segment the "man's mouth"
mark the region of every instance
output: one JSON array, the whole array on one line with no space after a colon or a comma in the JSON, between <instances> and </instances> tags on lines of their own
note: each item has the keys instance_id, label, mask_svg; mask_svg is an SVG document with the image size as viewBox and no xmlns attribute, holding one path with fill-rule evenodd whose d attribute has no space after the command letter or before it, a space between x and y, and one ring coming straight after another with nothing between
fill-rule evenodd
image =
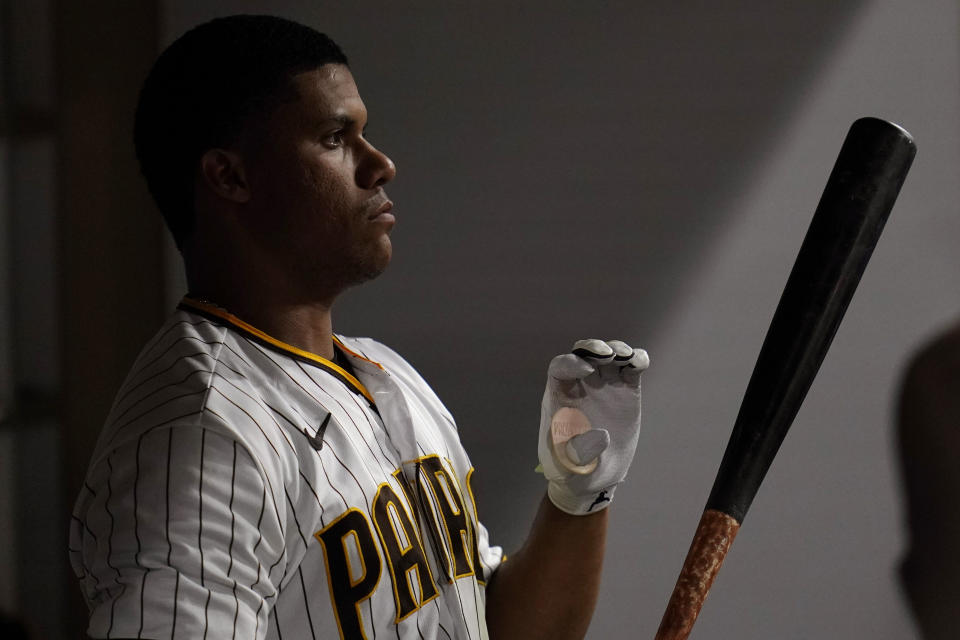
<instances>
[{"instance_id":1,"label":"man's mouth","mask_svg":"<svg viewBox=\"0 0 960 640\"><path fill-rule=\"evenodd\" d=\"M374 210L374 212L368 217L372 221L394 221L395 217L392 213L393 204L391 200L387 200Z\"/></svg>"}]
</instances>

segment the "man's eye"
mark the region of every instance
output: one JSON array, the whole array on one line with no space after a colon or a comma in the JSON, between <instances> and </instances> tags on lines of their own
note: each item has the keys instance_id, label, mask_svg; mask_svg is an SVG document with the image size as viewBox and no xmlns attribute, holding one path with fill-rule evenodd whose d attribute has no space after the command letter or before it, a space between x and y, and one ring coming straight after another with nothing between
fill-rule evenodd
<instances>
[{"instance_id":1,"label":"man's eye","mask_svg":"<svg viewBox=\"0 0 960 640\"><path fill-rule=\"evenodd\" d=\"M336 131L325 136L322 141L326 146L333 147L337 147L342 145L344 140L344 133L341 129L340 131Z\"/></svg>"}]
</instances>

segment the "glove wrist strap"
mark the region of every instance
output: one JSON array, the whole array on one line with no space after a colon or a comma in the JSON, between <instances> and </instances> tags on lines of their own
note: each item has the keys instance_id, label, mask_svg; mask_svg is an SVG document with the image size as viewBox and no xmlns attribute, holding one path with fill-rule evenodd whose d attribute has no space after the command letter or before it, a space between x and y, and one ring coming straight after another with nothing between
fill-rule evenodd
<instances>
[{"instance_id":1,"label":"glove wrist strap","mask_svg":"<svg viewBox=\"0 0 960 640\"><path fill-rule=\"evenodd\" d=\"M549 482L547 493L552 503L559 509L570 515L580 516L589 515L606 509L611 503L617 485L612 485L603 490L585 496L572 494L567 487L555 482Z\"/></svg>"}]
</instances>

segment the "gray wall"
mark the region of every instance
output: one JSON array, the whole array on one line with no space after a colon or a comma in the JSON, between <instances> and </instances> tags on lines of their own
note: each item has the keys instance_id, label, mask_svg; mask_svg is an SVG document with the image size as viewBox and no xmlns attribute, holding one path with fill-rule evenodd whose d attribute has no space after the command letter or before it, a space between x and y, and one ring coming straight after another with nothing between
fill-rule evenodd
<instances>
[{"instance_id":1,"label":"gray wall","mask_svg":"<svg viewBox=\"0 0 960 640\"><path fill-rule=\"evenodd\" d=\"M957 271L960 68L957 6L946 0L758 3L738 0L723 3L499 2L468 7L441 1L406 3L167 1L161 3L163 43L205 18L242 11L280 13L330 32L346 49L371 113L370 134L397 161L395 261L384 277L345 296L335 313L337 331L374 336L398 349L423 372L454 412L476 467L481 518L508 549L521 543L544 486L532 469L545 363L579 336L621 337L649 349L654 363L645 378L644 428L634 469L616 499L602 599L589 637L652 637L715 473L766 326L846 129L861 114L897 120L915 135L920 151L896 209L827 360L749 515L698 625L699 636L723 638L905 638L913 633L893 575L902 537L890 414L900 368L919 342L958 313ZM15 452L0 438L0 464ZM43 277L16 286L29 293ZM37 376L56 376L54 362Z\"/></svg>"},{"instance_id":2,"label":"gray wall","mask_svg":"<svg viewBox=\"0 0 960 640\"><path fill-rule=\"evenodd\" d=\"M167 0L164 20L168 39L201 19L238 11L282 13L330 32L347 51L371 113L371 135L397 161L395 261L385 277L346 296L334 317L339 332L375 336L397 348L422 370L454 412L478 471L481 517L508 548L520 544L543 487L532 471L543 370L550 357L581 336L619 336L649 349L654 363L646 377L644 429L634 469L616 500L602 599L590 637L652 637L713 478L767 324L846 129L861 114L892 118L913 132L921 150L899 203L819 377L746 522L697 627L705 637L905 638L913 632L893 574L903 538L891 430L891 410L899 369L919 341L958 312L957 237L958 97L957 8L946 0L759 3L489 3L468 8L443 2L409 3L195 2Z\"/></svg>"}]
</instances>

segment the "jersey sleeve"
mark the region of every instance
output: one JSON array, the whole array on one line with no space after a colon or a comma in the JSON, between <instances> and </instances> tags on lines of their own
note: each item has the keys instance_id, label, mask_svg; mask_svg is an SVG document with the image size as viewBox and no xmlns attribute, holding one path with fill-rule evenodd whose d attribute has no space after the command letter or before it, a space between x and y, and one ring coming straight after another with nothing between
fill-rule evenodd
<instances>
[{"instance_id":1,"label":"jersey sleeve","mask_svg":"<svg viewBox=\"0 0 960 640\"><path fill-rule=\"evenodd\" d=\"M477 523L477 540L482 570L482 576L478 574L478 579L482 579L485 584L489 584L493 574L502 563L506 561L506 556L503 552L502 547L490 544L489 535L486 528L479 520Z\"/></svg>"},{"instance_id":2,"label":"jersey sleeve","mask_svg":"<svg viewBox=\"0 0 960 640\"><path fill-rule=\"evenodd\" d=\"M212 429L190 424L152 429L104 454L91 466L71 522L70 555L91 613L88 631L91 637L208 637L263 638L267 630L267 617L284 569L284 539L281 516L259 468L241 443Z\"/></svg>"}]
</instances>

